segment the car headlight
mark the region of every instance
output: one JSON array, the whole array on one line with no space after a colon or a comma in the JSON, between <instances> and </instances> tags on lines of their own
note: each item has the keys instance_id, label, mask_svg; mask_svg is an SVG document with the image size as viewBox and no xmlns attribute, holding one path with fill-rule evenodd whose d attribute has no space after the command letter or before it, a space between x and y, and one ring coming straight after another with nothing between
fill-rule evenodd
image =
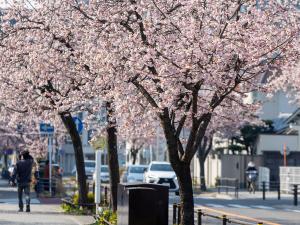
<instances>
[{"instance_id":1,"label":"car headlight","mask_svg":"<svg viewBox=\"0 0 300 225\"><path fill-rule=\"evenodd\" d=\"M158 178L154 176L149 175L147 178L148 180L148 182L152 183L157 181Z\"/></svg>"}]
</instances>

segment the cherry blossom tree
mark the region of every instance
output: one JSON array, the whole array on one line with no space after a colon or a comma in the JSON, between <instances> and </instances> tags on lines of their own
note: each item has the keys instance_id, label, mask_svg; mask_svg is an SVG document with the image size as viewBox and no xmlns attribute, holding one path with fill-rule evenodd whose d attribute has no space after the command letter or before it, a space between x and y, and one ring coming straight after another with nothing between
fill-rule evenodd
<instances>
[{"instance_id":1,"label":"cherry blossom tree","mask_svg":"<svg viewBox=\"0 0 300 225\"><path fill-rule=\"evenodd\" d=\"M257 84L257 76L266 71L270 65L288 65L298 54L297 42L299 34L298 13L292 4L283 5L273 0L264 5L259 1L174 1L136 1L91 1L89 6L78 8L88 17L93 18L94 28L89 30L91 36L99 33L97 49L101 52L101 59L97 60L98 71L117 78L118 85L114 86L116 95L121 100L116 104L123 104L128 105L141 104L145 107L150 107L152 112L159 119L166 138L170 161L179 181L182 210L182 224L189 225L194 223L192 179L190 173L190 163L203 139L211 120L222 121L222 116L225 111L230 110L232 119L237 115L233 104L243 105L249 112L252 108L244 105L243 100L246 93L259 88ZM185 146L180 137L183 127L188 124L190 132ZM140 96L144 97L145 101L139 102Z\"/></svg>"},{"instance_id":2,"label":"cherry blossom tree","mask_svg":"<svg viewBox=\"0 0 300 225\"><path fill-rule=\"evenodd\" d=\"M213 141L214 137L224 139L230 139L236 137L240 135L240 129L246 124L253 124L253 125L262 123L258 119L254 114L253 111L247 111L247 105L242 106L238 104L234 104L230 107L236 110L235 117L231 117L232 111L228 110L222 113L222 118L213 117L207 129L205 134L202 139L197 151L197 157L199 161L200 169L200 188L202 191L206 191L205 168L205 162L208 156L212 149L213 145ZM255 106L259 109L259 104ZM255 105L250 106L254 107Z\"/></svg>"},{"instance_id":3,"label":"cherry blossom tree","mask_svg":"<svg viewBox=\"0 0 300 225\"><path fill-rule=\"evenodd\" d=\"M118 108L118 111L124 112L122 114L118 114L119 117L117 118L119 131L118 132L120 139L128 143L130 153L131 161L134 166L136 162L138 154L141 150L147 146L151 145L155 140L157 134L156 132L158 124L157 120L153 116L150 110L137 105L135 105L133 110L131 106L128 110L128 105L123 108ZM124 105L120 106L124 107Z\"/></svg>"},{"instance_id":4,"label":"cherry blossom tree","mask_svg":"<svg viewBox=\"0 0 300 225\"><path fill-rule=\"evenodd\" d=\"M80 204L87 203L87 192L83 153L81 140L71 114L82 109L88 97L82 98L85 94L87 82L85 77L88 74L90 81L92 78L87 67L76 62L74 55L78 53L68 37L72 34L63 29L62 24L66 26L71 25L71 23L63 23L63 14L59 14L55 18L55 11L51 11L56 4L43 5L40 1L36 1L33 5L15 2L9 8L5 9L5 14L3 18L1 38L1 55L0 59L1 69L1 102L4 107L17 113L33 115L40 119L53 120L60 118L71 137L74 149L77 169Z\"/></svg>"},{"instance_id":5,"label":"cherry blossom tree","mask_svg":"<svg viewBox=\"0 0 300 225\"><path fill-rule=\"evenodd\" d=\"M265 86L267 94L268 97L272 97L275 92L283 90L288 96L291 100L293 102L296 104L300 104L300 91L299 93L300 87L300 59L296 60L295 60L293 64L288 66L275 67L271 69L270 68L268 81Z\"/></svg>"},{"instance_id":6,"label":"cherry blossom tree","mask_svg":"<svg viewBox=\"0 0 300 225\"><path fill-rule=\"evenodd\" d=\"M81 140L71 114L93 107L99 110L98 97L106 90L110 88L108 82L102 82L103 78L93 70L93 63L86 64L94 57L98 57L96 52L92 52L88 44L91 38L85 37L89 25L82 15L78 7L82 3L75 1L59 1L55 2L41 1L20 2L12 1L4 14L4 21L2 25L1 42L1 76L3 92L1 94L1 101L6 108L21 113L29 113L48 120L56 119L58 115L65 126L72 140L75 154L80 201L83 204L87 202L86 178L85 174L83 153ZM113 110L108 99L107 104L107 115L112 119L108 119L107 133L110 171L113 208L116 209L117 184L119 180L119 171L118 167L115 122L111 115Z\"/></svg>"},{"instance_id":7,"label":"cherry blossom tree","mask_svg":"<svg viewBox=\"0 0 300 225\"><path fill-rule=\"evenodd\" d=\"M234 109L235 105L239 105L249 111L253 109L242 102L246 93L260 88L257 84L257 77L271 66L288 65L298 57L298 40L299 32L298 13L293 4L285 5L272 1L241 0L237 1L214 0L200 1L190 0L146 1L140 0L118 1L91 1L85 5L80 1L62 0L53 2L36 1L40 6L31 5L31 9L17 5L7 14L10 19L14 18L17 22L14 26L7 24L4 28L4 40L1 44L0 66L5 93L1 97L8 107L13 97L19 102L13 108L23 111L29 110L42 114L53 112L60 114L71 135L76 153L82 152L76 133L72 134L76 127L72 123L71 113L87 104L87 99L91 101L100 96L113 101L115 117L120 117L131 108L132 113L139 112L138 107L146 108L159 121L164 132L170 161L179 181L182 210L182 224L189 225L194 223L192 179L190 172L190 164L212 121L221 121L227 110L231 111L230 117L235 118L239 112ZM187 138L182 138L183 126L190 130ZM77 160L77 168L84 161ZM116 141L112 141L111 148L115 146Z\"/></svg>"}]
</instances>

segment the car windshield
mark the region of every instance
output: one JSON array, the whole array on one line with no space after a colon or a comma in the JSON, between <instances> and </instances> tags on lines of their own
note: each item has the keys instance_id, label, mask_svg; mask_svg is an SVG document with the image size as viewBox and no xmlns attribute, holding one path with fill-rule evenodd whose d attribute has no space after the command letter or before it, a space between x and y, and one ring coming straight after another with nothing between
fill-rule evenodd
<instances>
[{"instance_id":1,"label":"car windshield","mask_svg":"<svg viewBox=\"0 0 300 225\"><path fill-rule=\"evenodd\" d=\"M94 169L95 165L95 162L85 162L85 167L93 167Z\"/></svg>"},{"instance_id":2,"label":"car windshield","mask_svg":"<svg viewBox=\"0 0 300 225\"><path fill-rule=\"evenodd\" d=\"M173 170L170 164L152 164L150 170L153 171L173 171Z\"/></svg>"},{"instance_id":3,"label":"car windshield","mask_svg":"<svg viewBox=\"0 0 300 225\"><path fill-rule=\"evenodd\" d=\"M101 167L101 172L108 172L108 167L104 166L106 167Z\"/></svg>"},{"instance_id":4,"label":"car windshield","mask_svg":"<svg viewBox=\"0 0 300 225\"><path fill-rule=\"evenodd\" d=\"M130 167L129 169L129 173L144 173L145 167Z\"/></svg>"}]
</instances>

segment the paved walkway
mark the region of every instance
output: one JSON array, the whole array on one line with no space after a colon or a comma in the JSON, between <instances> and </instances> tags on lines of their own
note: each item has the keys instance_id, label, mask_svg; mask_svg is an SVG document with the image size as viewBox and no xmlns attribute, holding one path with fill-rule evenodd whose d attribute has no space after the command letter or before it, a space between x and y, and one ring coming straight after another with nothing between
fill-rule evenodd
<instances>
[{"instance_id":1,"label":"paved walkway","mask_svg":"<svg viewBox=\"0 0 300 225\"><path fill-rule=\"evenodd\" d=\"M16 188L8 187L6 180L0 179L0 225L9 225L13 224L18 225L71 225L81 225L92 224L94 221L93 217L89 216L79 216L67 215L63 213L61 209L59 204L55 204L55 202L50 201L51 205L46 201L35 198L33 193L32 196L31 213L21 212L22 213L17 212L18 208L18 202L17 197Z\"/></svg>"}]
</instances>

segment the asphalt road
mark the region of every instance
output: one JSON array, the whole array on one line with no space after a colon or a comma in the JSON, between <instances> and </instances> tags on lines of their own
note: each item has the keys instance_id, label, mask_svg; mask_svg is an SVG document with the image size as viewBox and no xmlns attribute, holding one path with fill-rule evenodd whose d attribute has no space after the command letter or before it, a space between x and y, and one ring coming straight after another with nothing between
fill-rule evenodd
<instances>
[{"instance_id":1,"label":"asphalt road","mask_svg":"<svg viewBox=\"0 0 300 225\"><path fill-rule=\"evenodd\" d=\"M251 198L248 195L247 198L241 199L235 199L227 198L223 199L218 197L214 197L200 196L194 198L195 206L196 209L202 209L203 212L212 215L218 216L227 215L229 218L237 220L246 222L250 224L258 224L260 221L264 224L273 225L300 225L300 207L293 206L293 202L291 197L284 197L281 201L274 198L270 198L263 201L259 193ZM222 224L221 220L210 218L206 216L202 219L204 225L209 224L213 224L215 225ZM172 204L176 203L180 200L177 196L171 195L170 198L170 218L172 215Z\"/></svg>"}]
</instances>

